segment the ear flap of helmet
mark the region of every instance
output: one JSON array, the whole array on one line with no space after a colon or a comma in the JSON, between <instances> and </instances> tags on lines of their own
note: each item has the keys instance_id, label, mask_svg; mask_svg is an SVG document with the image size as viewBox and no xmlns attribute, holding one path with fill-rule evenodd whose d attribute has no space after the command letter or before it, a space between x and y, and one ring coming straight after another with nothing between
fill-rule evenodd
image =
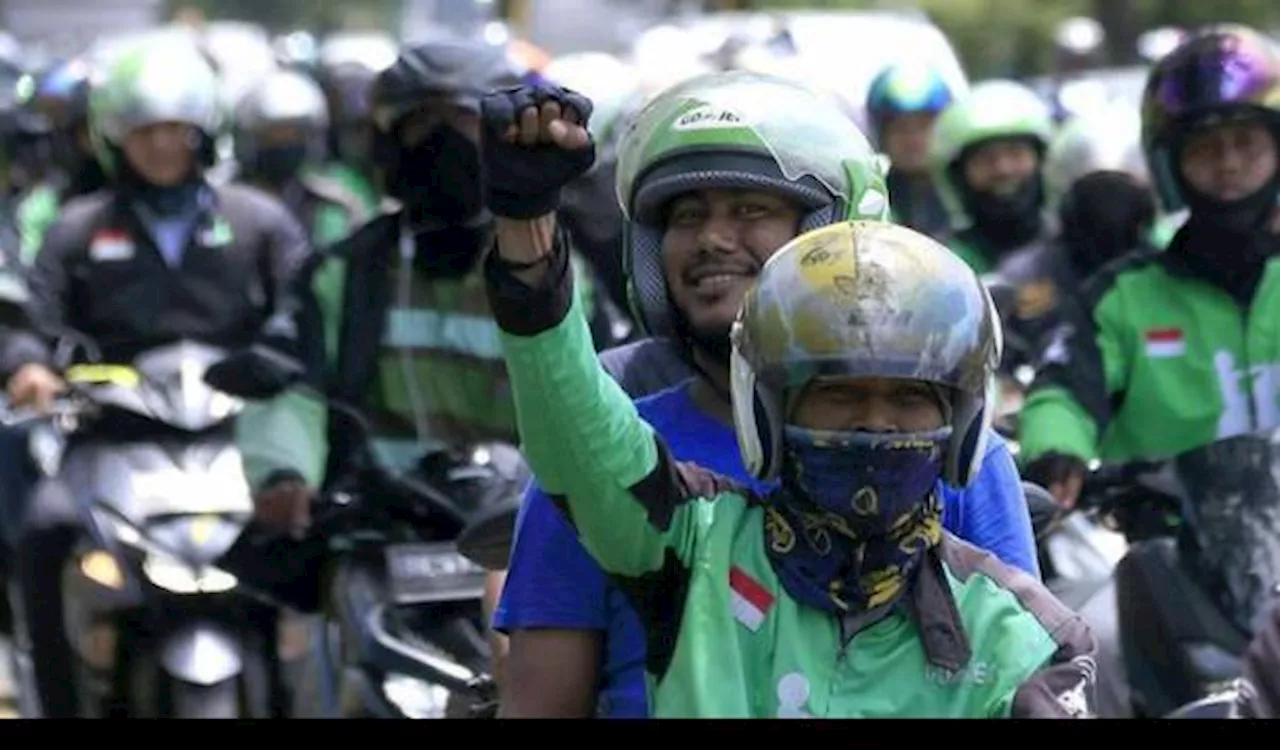
<instances>
[{"instance_id":1,"label":"ear flap of helmet","mask_svg":"<svg viewBox=\"0 0 1280 750\"><path fill-rule=\"evenodd\" d=\"M731 390L735 429L744 464L750 474L761 481L774 480L780 472L782 451L782 419L780 399L758 380L752 367L735 347L731 354Z\"/></svg>"},{"instance_id":2,"label":"ear flap of helmet","mask_svg":"<svg viewBox=\"0 0 1280 750\"><path fill-rule=\"evenodd\" d=\"M993 417L991 405L996 402L996 381L994 375L1003 355L1003 329L996 306L988 288L983 283L982 288L988 311L993 339L985 368L985 385L982 394L961 393L953 403L952 436L949 442L943 473L944 481L956 488L964 488L970 485L980 470L985 454Z\"/></svg>"},{"instance_id":3,"label":"ear flap of helmet","mask_svg":"<svg viewBox=\"0 0 1280 750\"><path fill-rule=\"evenodd\" d=\"M662 237L659 231L647 225L627 220L624 230L624 266L628 296L633 315L647 335L655 337L671 337L674 333L674 324L670 317L672 313L661 255Z\"/></svg>"},{"instance_id":4,"label":"ear flap of helmet","mask_svg":"<svg viewBox=\"0 0 1280 750\"><path fill-rule=\"evenodd\" d=\"M952 436L949 442L944 467L943 478L950 485L958 489L967 488L979 472L985 454L991 420L991 395L990 391L982 399L967 395L960 397L954 407Z\"/></svg>"}]
</instances>

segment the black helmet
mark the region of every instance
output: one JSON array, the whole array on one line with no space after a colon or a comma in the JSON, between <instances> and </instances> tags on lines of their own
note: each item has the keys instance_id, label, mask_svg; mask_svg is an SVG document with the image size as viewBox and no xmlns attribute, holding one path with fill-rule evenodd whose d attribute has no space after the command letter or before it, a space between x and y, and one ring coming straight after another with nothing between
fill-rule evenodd
<instances>
[{"instance_id":1,"label":"black helmet","mask_svg":"<svg viewBox=\"0 0 1280 750\"><path fill-rule=\"evenodd\" d=\"M433 96L443 97L455 105L479 113L480 98L494 90L519 85L523 74L508 57L504 48L476 39L443 37L422 42L403 50L393 65L379 74L374 83L372 98L374 124L380 135L393 133L396 126L408 115L422 107L426 97Z\"/></svg>"},{"instance_id":2,"label":"black helmet","mask_svg":"<svg viewBox=\"0 0 1280 750\"><path fill-rule=\"evenodd\" d=\"M1186 186L1175 158L1181 140L1196 129L1231 120L1246 119L1265 122L1280 137L1280 46L1252 29L1236 25L1219 25L1199 31L1152 67L1142 100L1142 142L1153 184L1167 213L1201 202ZM1274 204L1276 192L1280 192L1280 176L1263 190L1272 192L1270 196L1259 194L1242 199L1258 207L1214 206L1209 210L1254 214Z\"/></svg>"}]
</instances>

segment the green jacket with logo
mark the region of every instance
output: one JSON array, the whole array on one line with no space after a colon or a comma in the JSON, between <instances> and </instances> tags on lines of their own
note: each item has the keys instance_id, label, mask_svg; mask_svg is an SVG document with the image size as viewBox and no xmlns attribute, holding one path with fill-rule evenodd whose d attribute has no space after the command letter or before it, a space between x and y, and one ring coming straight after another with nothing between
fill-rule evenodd
<instances>
[{"instance_id":1,"label":"green jacket with logo","mask_svg":"<svg viewBox=\"0 0 1280 750\"><path fill-rule=\"evenodd\" d=\"M676 463L628 397L596 360L581 303L573 293L570 266L562 248L543 287L531 290L490 262L486 275L515 399L523 451L540 485L566 509L587 550L629 595L645 628L651 714L656 717L748 718L961 717L1067 717L1088 713L1096 646L1086 626L1029 576L950 536L931 552L903 605L846 639L839 619L794 601L783 588L766 554L765 512L759 497L695 466Z\"/></svg>"},{"instance_id":2,"label":"green jacket with logo","mask_svg":"<svg viewBox=\"0 0 1280 750\"><path fill-rule=\"evenodd\" d=\"M1084 286L1079 305L1073 305L1041 355L1041 370L1020 415L1021 457L1027 462L1054 451L1088 461L1097 458L1117 461L1166 458L1223 438L1280 425L1280 262L1271 261L1247 310L1224 291L1192 275L1169 253L1123 259L1102 270Z\"/></svg>"}]
</instances>

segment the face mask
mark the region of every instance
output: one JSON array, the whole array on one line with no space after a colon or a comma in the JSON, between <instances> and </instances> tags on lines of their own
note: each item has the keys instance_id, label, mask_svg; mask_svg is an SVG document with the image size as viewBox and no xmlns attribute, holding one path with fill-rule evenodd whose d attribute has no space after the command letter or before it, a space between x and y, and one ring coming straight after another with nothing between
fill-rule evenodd
<instances>
[{"instance_id":1,"label":"face mask","mask_svg":"<svg viewBox=\"0 0 1280 750\"><path fill-rule=\"evenodd\" d=\"M999 194L988 191L967 190L964 201L966 211L984 235L1001 245L1014 246L1031 240L1040 227L1040 208L1042 204L1042 192L1039 179L1025 180L1013 193Z\"/></svg>"},{"instance_id":2,"label":"face mask","mask_svg":"<svg viewBox=\"0 0 1280 750\"><path fill-rule=\"evenodd\" d=\"M883 536L900 519L917 509L933 489L942 472L943 451L950 430L945 429L916 436L889 435L863 432L827 433L788 426L785 433L785 444L790 457L790 481L794 490L817 508L841 517L857 537Z\"/></svg>"},{"instance_id":3,"label":"face mask","mask_svg":"<svg viewBox=\"0 0 1280 750\"><path fill-rule=\"evenodd\" d=\"M286 184L297 177L307 159L309 150L306 144L292 144L288 145L268 147L259 149L256 155L256 172L269 184L278 186Z\"/></svg>"},{"instance_id":4,"label":"face mask","mask_svg":"<svg viewBox=\"0 0 1280 750\"><path fill-rule=\"evenodd\" d=\"M484 190L482 168L479 149L470 139L453 128L440 127L424 142L410 149L403 149L389 181L392 195L405 203L412 218L417 222L434 219L449 224L462 224L478 215L484 209Z\"/></svg>"},{"instance_id":5,"label":"face mask","mask_svg":"<svg viewBox=\"0 0 1280 750\"><path fill-rule=\"evenodd\" d=\"M893 602L906 593L913 572L942 536L940 499L933 488L941 474L943 449L951 433L949 429L914 436L816 432L788 426L785 439L788 459L783 481L765 506L767 553L789 595L808 606L835 613L861 613Z\"/></svg>"},{"instance_id":6,"label":"face mask","mask_svg":"<svg viewBox=\"0 0 1280 750\"><path fill-rule=\"evenodd\" d=\"M1277 197L1280 193L1280 170L1268 183L1252 194L1234 201L1223 201L1209 197L1192 189L1188 186L1184 187L1185 202L1192 215L1198 222L1215 227L1226 232L1244 234L1264 229L1277 205Z\"/></svg>"}]
</instances>

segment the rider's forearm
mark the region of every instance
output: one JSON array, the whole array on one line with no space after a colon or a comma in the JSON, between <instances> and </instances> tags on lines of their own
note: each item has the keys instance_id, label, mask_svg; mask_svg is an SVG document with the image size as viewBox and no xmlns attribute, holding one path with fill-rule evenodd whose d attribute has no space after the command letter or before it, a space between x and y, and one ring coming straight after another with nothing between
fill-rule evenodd
<instances>
[{"instance_id":1,"label":"rider's forearm","mask_svg":"<svg viewBox=\"0 0 1280 750\"><path fill-rule=\"evenodd\" d=\"M537 286L529 286L490 258L485 268L491 305L499 326L526 459L542 487L550 494L564 497L585 547L608 572L636 575L660 568L669 545L677 544L683 519L673 519L683 499L664 451L660 451L651 428L640 419L632 402L599 365L579 299L575 298L567 250L558 236Z\"/></svg>"}]
</instances>

